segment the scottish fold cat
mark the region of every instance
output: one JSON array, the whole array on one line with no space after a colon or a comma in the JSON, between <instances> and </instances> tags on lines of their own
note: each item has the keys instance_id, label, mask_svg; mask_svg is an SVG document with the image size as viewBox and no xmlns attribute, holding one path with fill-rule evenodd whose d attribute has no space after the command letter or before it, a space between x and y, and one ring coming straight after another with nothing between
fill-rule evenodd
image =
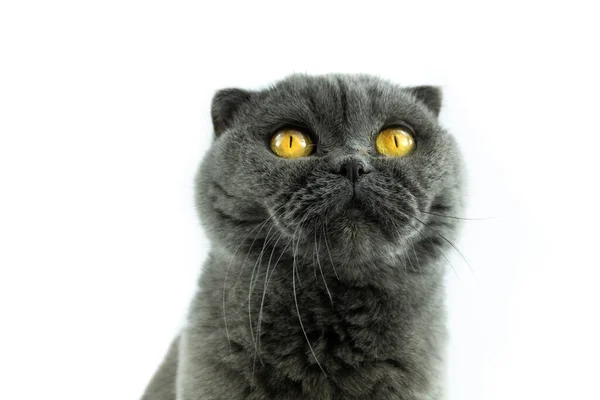
<instances>
[{"instance_id":1,"label":"scottish fold cat","mask_svg":"<svg viewBox=\"0 0 600 400\"><path fill-rule=\"evenodd\" d=\"M463 168L457 144L438 122L441 103L440 89L431 86L405 87L368 75L293 75L264 90L221 89L212 101L213 142L197 173L197 209L212 245L186 323L145 392L144 400L353 400L433 400L443 398L445 345L446 340L443 279L447 262L445 252L452 249L457 232L463 197Z\"/></svg>"}]
</instances>

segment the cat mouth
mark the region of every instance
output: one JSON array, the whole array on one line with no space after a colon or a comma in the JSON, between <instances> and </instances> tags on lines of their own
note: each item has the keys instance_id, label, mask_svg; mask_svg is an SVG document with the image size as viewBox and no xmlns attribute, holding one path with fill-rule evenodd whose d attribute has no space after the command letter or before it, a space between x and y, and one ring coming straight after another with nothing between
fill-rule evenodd
<instances>
[{"instance_id":1,"label":"cat mouth","mask_svg":"<svg viewBox=\"0 0 600 400\"><path fill-rule=\"evenodd\" d=\"M354 193L352 197L346 204L343 208L343 212L350 217L357 218L364 215L365 211L364 207L360 201L356 198L356 193Z\"/></svg>"},{"instance_id":2,"label":"cat mouth","mask_svg":"<svg viewBox=\"0 0 600 400\"><path fill-rule=\"evenodd\" d=\"M377 225L380 223L374 214L369 209L367 205L361 197L355 190L354 192L335 213L331 216L333 219L340 218L347 220L367 222Z\"/></svg>"},{"instance_id":3,"label":"cat mouth","mask_svg":"<svg viewBox=\"0 0 600 400\"><path fill-rule=\"evenodd\" d=\"M326 217L333 223L346 229L361 231L362 230L373 233L379 232L392 240L397 240L398 230L400 227L409 223L404 215L397 214L397 210L387 209L381 202L381 194L366 187L361 187L357 185L351 191L347 191L339 197L338 206Z\"/></svg>"}]
</instances>

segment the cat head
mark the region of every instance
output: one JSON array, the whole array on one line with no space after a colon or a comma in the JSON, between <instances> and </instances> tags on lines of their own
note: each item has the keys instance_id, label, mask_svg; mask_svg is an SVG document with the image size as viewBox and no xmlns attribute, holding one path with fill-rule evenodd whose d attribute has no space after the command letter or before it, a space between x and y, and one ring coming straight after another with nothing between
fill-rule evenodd
<instances>
[{"instance_id":1,"label":"cat head","mask_svg":"<svg viewBox=\"0 0 600 400\"><path fill-rule=\"evenodd\" d=\"M402 87L381 79L364 75L333 75L317 76L293 75L264 90L223 89L215 94L212 105L214 141L201 166L197 179L197 202L201 218L211 239L232 253L241 246L248 251L264 251L274 246L287 255L295 253L299 257L311 257L325 247L335 263L356 264L380 260L391 260L406 252L410 245L425 240L440 242L436 234L452 235L457 220L439 216L460 214L462 192L462 165L456 142L440 125L438 120L441 104L441 91L434 87Z\"/></svg>"}]
</instances>

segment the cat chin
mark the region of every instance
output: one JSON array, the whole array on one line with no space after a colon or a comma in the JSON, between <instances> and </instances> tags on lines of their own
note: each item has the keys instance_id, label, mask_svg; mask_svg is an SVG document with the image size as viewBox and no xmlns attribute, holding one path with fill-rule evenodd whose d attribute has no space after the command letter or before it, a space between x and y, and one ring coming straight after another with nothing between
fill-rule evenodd
<instances>
[{"instance_id":1,"label":"cat chin","mask_svg":"<svg viewBox=\"0 0 600 400\"><path fill-rule=\"evenodd\" d=\"M355 220L347 224L341 223L340 235L328 235L328 242L330 246L330 251L334 260L344 264L351 265L366 263L386 258L394 251L395 244L398 240L393 241L382 232L376 225L366 221L360 221Z\"/></svg>"}]
</instances>

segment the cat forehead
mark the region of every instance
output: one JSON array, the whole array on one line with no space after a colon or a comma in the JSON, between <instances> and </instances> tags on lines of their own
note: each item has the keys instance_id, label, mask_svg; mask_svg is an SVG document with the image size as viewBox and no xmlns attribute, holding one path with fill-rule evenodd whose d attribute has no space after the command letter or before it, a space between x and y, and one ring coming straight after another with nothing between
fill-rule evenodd
<instances>
[{"instance_id":1,"label":"cat forehead","mask_svg":"<svg viewBox=\"0 0 600 400\"><path fill-rule=\"evenodd\" d=\"M405 97L399 87L376 77L360 75L337 75L311 76L295 75L283 80L273 87L268 94L274 97L281 97L291 100L296 99L314 103L314 105L329 109L334 108L366 106L364 100L370 100L368 105L376 106L380 103L384 104L386 100L390 101L395 95L401 99Z\"/></svg>"},{"instance_id":2,"label":"cat forehead","mask_svg":"<svg viewBox=\"0 0 600 400\"><path fill-rule=\"evenodd\" d=\"M296 75L281 81L270 89L264 92L262 97L263 117L272 118L279 118L283 121L300 122L316 129L335 131L341 128L352 129L360 129L385 124L388 120L396 118L401 119L420 112L411 95L398 86L373 76L353 75L340 75L308 76Z\"/></svg>"}]
</instances>

